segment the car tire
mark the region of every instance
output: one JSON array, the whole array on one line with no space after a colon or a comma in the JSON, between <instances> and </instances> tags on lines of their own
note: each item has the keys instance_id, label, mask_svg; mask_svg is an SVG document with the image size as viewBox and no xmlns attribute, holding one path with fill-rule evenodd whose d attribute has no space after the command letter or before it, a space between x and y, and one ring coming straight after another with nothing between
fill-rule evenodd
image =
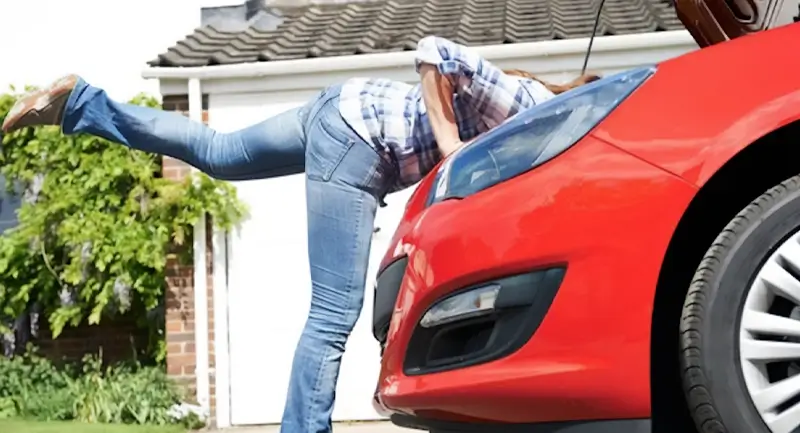
<instances>
[{"instance_id":1,"label":"car tire","mask_svg":"<svg viewBox=\"0 0 800 433\"><path fill-rule=\"evenodd\" d=\"M800 279L800 268L781 260L791 252L800 252L800 175L773 187L748 205L722 231L708 250L694 276L684 303L680 325L680 357L684 389L689 407L699 431L703 433L791 433L793 429L786 430L787 410L764 410L764 389L782 379L780 363L752 361L757 358L774 356L774 344L796 346L800 353L800 321L796 325L783 319L795 319L798 302L796 297L789 314L784 299L771 292L779 290L772 286L775 265L789 267L788 276ZM763 314L782 317L779 322L791 331L786 335L761 334ZM753 350L766 344L771 349L762 353ZM800 399L792 406L800 418ZM800 376L793 381L800 395ZM786 375L791 378L791 364L787 362ZM776 425L774 415L782 420ZM775 370L767 365L780 365ZM757 400L762 410L756 408Z\"/></svg>"}]
</instances>

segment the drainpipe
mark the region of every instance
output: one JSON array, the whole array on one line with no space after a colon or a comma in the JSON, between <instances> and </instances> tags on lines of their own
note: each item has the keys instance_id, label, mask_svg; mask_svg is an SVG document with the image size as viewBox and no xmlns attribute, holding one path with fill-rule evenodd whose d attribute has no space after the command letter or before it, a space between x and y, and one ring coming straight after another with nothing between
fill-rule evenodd
<instances>
[{"instance_id":1,"label":"drainpipe","mask_svg":"<svg viewBox=\"0 0 800 433\"><path fill-rule=\"evenodd\" d=\"M205 214L194 227L193 242L194 264L194 309L195 321L196 379L197 399L205 414L210 414L209 354L209 323L207 293L207 271L206 219ZM202 122L202 116L203 112L201 82L199 78L189 78L188 85L189 118L195 121ZM191 169L192 174L197 173L196 168Z\"/></svg>"}]
</instances>

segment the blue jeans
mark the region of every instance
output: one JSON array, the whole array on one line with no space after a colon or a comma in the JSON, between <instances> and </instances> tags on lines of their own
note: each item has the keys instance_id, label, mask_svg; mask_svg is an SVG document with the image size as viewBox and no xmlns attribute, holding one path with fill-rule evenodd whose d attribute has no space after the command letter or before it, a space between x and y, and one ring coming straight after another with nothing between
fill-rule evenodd
<instances>
[{"instance_id":1,"label":"blue jeans","mask_svg":"<svg viewBox=\"0 0 800 433\"><path fill-rule=\"evenodd\" d=\"M378 203L388 189L394 176L394 168L347 125L338 111L340 86L331 87L305 106L289 111L237 132L219 133L179 114L114 102L100 89L90 86L81 79L69 98L62 124L64 133L89 133L137 149L169 156L185 161L213 177L228 180L251 180L305 172L308 222L308 246L312 287L311 309L295 353L281 429L281 433L320 433L332 431L331 419L340 364L346 342L362 309L374 219Z\"/></svg>"}]
</instances>

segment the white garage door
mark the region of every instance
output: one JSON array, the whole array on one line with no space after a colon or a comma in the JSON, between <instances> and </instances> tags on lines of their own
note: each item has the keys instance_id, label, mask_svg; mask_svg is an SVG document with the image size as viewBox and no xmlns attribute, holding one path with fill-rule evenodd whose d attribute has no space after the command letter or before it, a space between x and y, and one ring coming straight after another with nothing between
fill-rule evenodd
<instances>
[{"instance_id":1,"label":"white garage door","mask_svg":"<svg viewBox=\"0 0 800 433\"><path fill-rule=\"evenodd\" d=\"M310 300L310 280L308 275L305 197L303 175L275 179L236 183L239 195L250 207L250 217L229 239L229 323L231 424L236 425L270 424L280 422L294 349L304 324ZM381 230L374 236L365 307L348 344L343 360L334 415L334 420L366 420L379 418L370 405L379 369L379 349L371 334L371 324L373 295L371 290L378 264L398 223L411 189L387 197L388 207L379 210L375 225ZM303 103L307 95L269 95L212 96L210 103L210 119L212 126L222 131L243 127Z\"/></svg>"}]
</instances>

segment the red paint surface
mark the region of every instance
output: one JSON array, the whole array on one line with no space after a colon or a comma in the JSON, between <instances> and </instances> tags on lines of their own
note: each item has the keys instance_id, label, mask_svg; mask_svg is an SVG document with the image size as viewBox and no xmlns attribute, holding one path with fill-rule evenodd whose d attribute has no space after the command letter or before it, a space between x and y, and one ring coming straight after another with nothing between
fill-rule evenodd
<instances>
[{"instance_id":1,"label":"red paint surface","mask_svg":"<svg viewBox=\"0 0 800 433\"><path fill-rule=\"evenodd\" d=\"M799 23L693 52L661 64L653 78L639 89L592 133L597 137L616 145L697 185L702 185L729 159L759 138L776 129L800 118L800 56L794 47L800 46L800 23Z\"/></svg>"},{"instance_id":2,"label":"red paint surface","mask_svg":"<svg viewBox=\"0 0 800 433\"><path fill-rule=\"evenodd\" d=\"M383 264L400 254L408 254L410 261L392 319L379 382L379 399L388 410L443 420L523 423L589 419L638 418L650 417L650 330L655 288L662 261L673 232L697 190L726 161L757 138L800 117L800 58L791 47L800 44L800 25L793 25L686 55L660 65L657 73L587 137L557 158L532 171L463 200L448 201L423 209L433 175L426 179L412 197ZM516 353L499 360L454 371L410 377L401 372L405 350L415 324L435 300L456 289L488 279L563 263L569 265L565 279L544 321L529 342ZM751 77L759 85L750 88L744 77Z\"/></svg>"}]
</instances>

